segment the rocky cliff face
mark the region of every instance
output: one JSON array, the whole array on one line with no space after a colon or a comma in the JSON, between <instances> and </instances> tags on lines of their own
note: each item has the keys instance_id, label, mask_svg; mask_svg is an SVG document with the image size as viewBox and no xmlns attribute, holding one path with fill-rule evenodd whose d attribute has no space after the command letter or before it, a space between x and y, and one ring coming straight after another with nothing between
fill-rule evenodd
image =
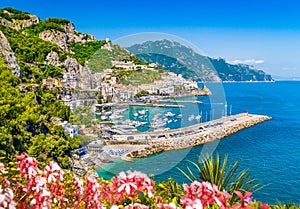
<instances>
[{"instance_id":1,"label":"rocky cliff face","mask_svg":"<svg viewBox=\"0 0 300 209\"><path fill-rule=\"evenodd\" d=\"M89 68L80 64L79 64L77 60L68 56L66 60L64 61L65 71L64 73L68 75L74 75L72 76L75 80L76 78L76 86L77 88L85 90L93 88L92 87L92 74Z\"/></svg>"},{"instance_id":2,"label":"rocky cliff face","mask_svg":"<svg viewBox=\"0 0 300 209\"><path fill-rule=\"evenodd\" d=\"M50 18L47 20L40 22L39 18L26 12L22 12L11 8L0 9L0 22L4 27L8 27L15 30L19 30L14 32L15 34L22 33L27 33L28 36L33 36L38 39L36 36L43 40L52 42L60 47L65 52L73 53L68 47L69 43L84 43L92 41L95 41L94 36L87 34L83 34L76 31L73 23L71 23L67 20L56 18ZM45 61L46 64L56 67L63 67L64 78L71 88L77 88L85 90L92 88L93 76L89 68L80 64L73 56L67 56L65 60L61 58L68 54L62 52L59 50L53 50L47 54ZM15 43L10 43L5 35L9 35L0 30L0 57L8 67L12 68L13 74L20 77L21 75L21 70L18 64L18 59L12 49L10 44L17 44ZM28 51L34 51L33 53L39 53L39 49L34 49L30 50L28 45L28 50L23 52L28 54ZM30 68L36 65L35 61L30 61ZM31 26L34 26L27 30L26 28ZM35 27L34 24L40 24ZM24 30L20 30L20 29L24 28Z\"/></svg>"},{"instance_id":3,"label":"rocky cliff face","mask_svg":"<svg viewBox=\"0 0 300 209\"><path fill-rule=\"evenodd\" d=\"M52 51L46 56L46 60L50 66L51 65L56 66L56 67L62 64L59 60L59 56L57 52L53 51Z\"/></svg>"},{"instance_id":4,"label":"rocky cliff face","mask_svg":"<svg viewBox=\"0 0 300 209\"><path fill-rule=\"evenodd\" d=\"M84 43L86 42L95 40L95 39L92 35L82 34L81 34L76 31L73 23L70 23L66 25L64 29L64 32L59 31L49 30L44 31L39 34L39 38L40 38L44 40L49 41L56 44L61 47L64 51L68 51L69 53L68 44L68 43L72 42L79 43Z\"/></svg>"},{"instance_id":5,"label":"rocky cliff face","mask_svg":"<svg viewBox=\"0 0 300 209\"><path fill-rule=\"evenodd\" d=\"M0 30L0 56L4 61L7 66L11 68L13 68L12 73L16 76L20 77L21 75L21 71L17 61L17 59L14 54L7 39L4 34Z\"/></svg>"},{"instance_id":6,"label":"rocky cliff face","mask_svg":"<svg viewBox=\"0 0 300 209\"><path fill-rule=\"evenodd\" d=\"M57 31L48 30L44 31L39 34L39 38L40 38L46 41L49 41L56 44L65 51L68 51L67 42L68 44L68 38L66 34L62 32L58 31Z\"/></svg>"}]
</instances>

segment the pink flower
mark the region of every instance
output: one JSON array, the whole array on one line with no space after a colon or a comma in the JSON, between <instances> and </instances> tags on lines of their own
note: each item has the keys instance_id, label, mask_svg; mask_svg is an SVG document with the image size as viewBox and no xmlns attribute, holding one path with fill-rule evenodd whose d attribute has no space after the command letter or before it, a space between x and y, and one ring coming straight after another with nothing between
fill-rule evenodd
<instances>
[{"instance_id":1,"label":"pink flower","mask_svg":"<svg viewBox=\"0 0 300 209\"><path fill-rule=\"evenodd\" d=\"M163 203L158 203L157 206L159 209L179 209L179 207L178 207L172 202L173 203L170 203L166 204L168 203L162 204Z\"/></svg>"},{"instance_id":2,"label":"pink flower","mask_svg":"<svg viewBox=\"0 0 300 209\"><path fill-rule=\"evenodd\" d=\"M132 180L132 177L127 177L125 173L126 172L122 172L119 174L119 178L121 183L118 189L118 192L123 192L124 189L125 191L128 195L132 195L137 189L137 185L134 183L137 183Z\"/></svg>"},{"instance_id":3,"label":"pink flower","mask_svg":"<svg viewBox=\"0 0 300 209\"><path fill-rule=\"evenodd\" d=\"M46 188L46 184L47 182L45 177L37 176L35 179L35 186L32 187L32 190L37 192L38 193L44 189Z\"/></svg>"},{"instance_id":4,"label":"pink flower","mask_svg":"<svg viewBox=\"0 0 300 209\"><path fill-rule=\"evenodd\" d=\"M0 187L0 208L4 208L15 209L16 204L13 199L14 198L14 194L12 190L9 188L5 188L3 191L1 184Z\"/></svg>"},{"instance_id":5,"label":"pink flower","mask_svg":"<svg viewBox=\"0 0 300 209\"><path fill-rule=\"evenodd\" d=\"M20 170L21 174L25 175L25 177L27 177L31 178L31 177L36 175L41 172L40 171L37 166L38 165L38 161L34 158L27 155L27 154L24 154L17 156L18 161L19 159L19 163L17 165L18 169Z\"/></svg>"},{"instance_id":6,"label":"pink flower","mask_svg":"<svg viewBox=\"0 0 300 209\"><path fill-rule=\"evenodd\" d=\"M64 181L63 180L63 178L64 172L57 163L53 162L50 162L45 168L43 174L43 175L49 177L47 178L48 182Z\"/></svg>"},{"instance_id":7,"label":"pink flower","mask_svg":"<svg viewBox=\"0 0 300 209\"><path fill-rule=\"evenodd\" d=\"M225 208L227 200L231 197L226 196L224 193L219 191L217 186L212 184L208 182L201 182L194 181L190 186L186 184L183 185L185 192L186 190L186 194L183 198L182 196L181 202L185 208L204 208L209 205L211 205L215 203L219 205L220 207Z\"/></svg>"},{"instance_id":8,"label":"pink flower","mask_svg":"<svg viewBox=\"0 0 300 209\"><path fill-rule=\"evenodd\" d=\"M241 208L248 209L252 209L252 207L248 205L245 205L246 200L253 194L250 192L245 192L247 193L243 196L241 192L239 191L234 191L235 194L239 196L241 200L241 204L237 203L231 207L236 208Z\"/></svg>"},{"instance_id":9,"label":"pink flower","mask_svg":"<svg viewBox=\"0 0 300 209\"><path fill-rule=\"evenodd\" d=\"M133 203L135 204L131 204L124 207L124 209L149 209L149 207L145 205L137 203Z\"/></svg>"},{"instance_id":10,"label":"pink flower","mask_svg":"<svg viewBox=\"0 0 300 209\"><path fill-rule=\"evenodd\" d=\"M6 171L5 170L4 164L0 162L0 171L2 174L6 174L8 172Z\"/></svg>"},{"instance_id":11,"label":"pink flower","mask_svg":"<svg viewBox=\"0 0 300 209\"><path fill-rule=\"evenodd\" d=\"M149 178L146 174L139 172L135 171L133 172L129 170L128 172L127 170L128 175L125 174L125 172L121 172L117 178L112 178L112 182L116 185L118 193L122 193L126 195L128 195L132 197L137 196L138 193L145 193L149 196L147 197L153 198L154 196L154 192L155 192L153 188L154 184L154 181Z\"/></svg>"}]
</instances>

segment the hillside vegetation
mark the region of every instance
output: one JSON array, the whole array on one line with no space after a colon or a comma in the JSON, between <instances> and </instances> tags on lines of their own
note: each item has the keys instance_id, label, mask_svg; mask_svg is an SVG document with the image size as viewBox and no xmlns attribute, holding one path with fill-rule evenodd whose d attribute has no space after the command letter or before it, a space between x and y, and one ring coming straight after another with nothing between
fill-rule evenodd
<instances>
[{"instance_id":1,"label":"hillside vegetation","mask_svg":"<svg viewBox=\"0 0 300 209\"><path fill-rule=\"evenodd\" d=\"M1 33L0 40L0 114L1 118L0 125L0 157L4 157L8 162L17 154L25 152L43 162L54 160L59 163L62 167L67 168L70 164L68 157L71 150L79 147L79 141L77 137L71 138L66 134L61 126L57 126L57 121L68 121L77 120L68 106L65 106L61 100L62 95L73 90L68 87L60 86L48 88L43 84L43 79L55 78L62 82L64 75L72 73L84 80L89 74L88 65L93 72L103 72L104 69L113 68L111 61L131 61L137 64L145 64L136 56L119 46L103 40L96 40L90 35L77 32L71 22L62 18L49 18L45 20L41 20L36 16L10 8L0 9L0 29ZM161 78L161 73L144 70L128 71L121 69L114 69L114 74L120 83L127 85L137 85L145 83L149 83ZM6 66L13 66L21 71L17 77L12 74L13 69Z\"/></svg>"},{"instance_id":2,"label":"hillside vegetation","mask_svg":"<svg viewBox=\"0 0 300 209\"><path fill-rule=\"evenodd\" d=\"M148 41L141 44L136 44L127 48L131 52L137 55L141 59L146 62L151 62L156 63L169 71L181 74L186 78L191 78L200 81L273 81L272 77L261 70L256 70L253 66L245 65L235 65L227 63L224 59L216 59L201 55L191 48L174 41L164 39L166 40L152 41Z\"/></svg>"}]
</instances>

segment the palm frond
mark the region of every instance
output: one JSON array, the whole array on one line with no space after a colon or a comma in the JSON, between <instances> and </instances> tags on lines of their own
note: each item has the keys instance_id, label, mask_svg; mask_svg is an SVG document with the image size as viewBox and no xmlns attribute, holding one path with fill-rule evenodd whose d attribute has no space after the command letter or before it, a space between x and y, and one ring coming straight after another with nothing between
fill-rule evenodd
<instances>
[{"instance_id":1,"label":"palm frond","mask_svg":"<svg viewBox=\"0 0 300 209\"><path fill-rule=\"evenodd\" d=\"M242 191L244 192L249 191L254 192L260 190L265 186L260 187L255 178L251 177L250 172L246 169L239 171L240 162L239 161L231 163L228 162L228 155L225 155L224 159L218 154L215 156L211 156L207 157L202 160L198 159L197 162L188 161L192 164L193 168L187 167L187 171L183 171L181 168L177 168L190 182L196 181L207 181L216 185L217 185L220 190L225 190L232 193L236 190ZM238 196L233 196L232 201L238 200Z\"/></svg>"}]
</instances>

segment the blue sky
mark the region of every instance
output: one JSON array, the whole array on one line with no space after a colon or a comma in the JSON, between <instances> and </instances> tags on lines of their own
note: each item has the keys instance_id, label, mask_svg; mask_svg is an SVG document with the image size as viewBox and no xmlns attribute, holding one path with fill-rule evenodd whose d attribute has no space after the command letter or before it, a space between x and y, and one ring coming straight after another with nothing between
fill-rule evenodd
<instances>
[{"instance_id":1,"label":"blue sky","mask_svg":"<svg viewBox=\"0 0 300 209\"><path fill-rule=\"evenodd\" d=\"M244 62L253 64L271 74L286 77L300 77L300 2L296 0L192 0L181 1L177 0L129 0L125 1L113 0L72 1L54 0L1 0L0 7L11 7L37 15L42 19L49 17L63 17L74 22L77 30L95 35L97 39L111 38L113 40L126 35L143 32L160 32L169 33L180 37L194 44L207 55L215 57L223 57L232 62Z\"/></svg>"}]
</instances>

